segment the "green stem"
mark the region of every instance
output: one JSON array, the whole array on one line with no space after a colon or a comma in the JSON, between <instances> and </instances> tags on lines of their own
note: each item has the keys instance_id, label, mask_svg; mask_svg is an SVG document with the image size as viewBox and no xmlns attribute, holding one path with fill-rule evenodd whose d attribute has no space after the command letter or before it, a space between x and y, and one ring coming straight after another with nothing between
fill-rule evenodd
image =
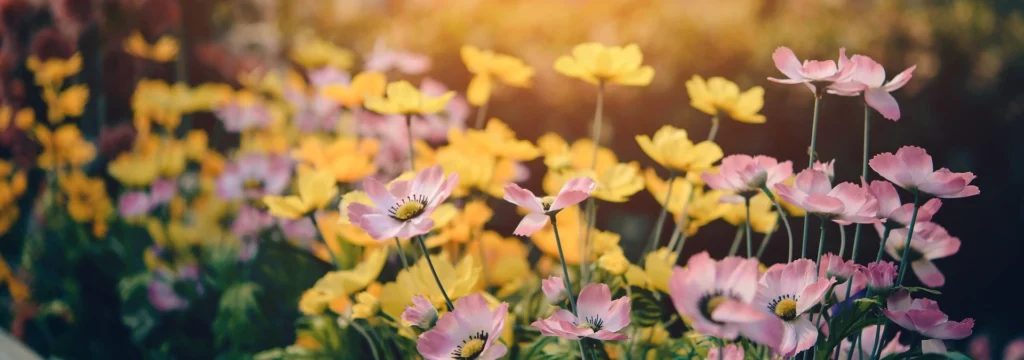
<instances>
[{"instance_id":1,"label":"green stem","mask_svg":"<svg viewBox=\"0 0 1024 360\"><path fill-rule=\"evenodd\" d=\"M423 236L420 235L416 237L417 242L419 243L424 256L436 282L446 302L446 305L449 312L453 311L454 307L447 293L444 288L442 283L433 265L430 255L426 246L423 240Z\"/></svg>"},{"instance_id":2,"label":"green stem","mask_svg":"<svg viewBox=\"0 0 1024 360\"><path fill-rule=\"evenodd\" d=\"M787 262L792 262L793 255L794 239L792 231L785 212L776 198L766 185L761 187L761 189L773 202L776 208L777 213L782 220L786 229L788 236L788 245ZM805 229L805 239L806 237L806 227Z\"/></svg>"},{"instance_id":3,"label":"green stem","mask_svg":"<svg viewBox=\"0 0 1024 360\"><path fill-rule=\"evenodd\" d=\"M743 237L743 228L737 227L735 236L728 252L727 256L734 256L738 251L740 243Z\"/></svg>"},{"instance_id":4,"label":"green stem","mask_svg":"<svg viewBox=\"0 0 1024 360\"><path fill-rule=\"evenodd\" d=\"M670 201L674 183L675 176L675 171L670 169L670 175L668 179L668 189L667 189L664 202L654 229L651 234L648 240L648 252L656 250L657 246L659 242L661 233L663 229L663 224L668 212L668 205Z\"/></svg>"},{"instance_id":5,"label":"green stem","mask_svg":"<svg viewBox=\"0 0 1024 360\"><path fill-rule=\"evenodd\" d=\"M372 353L373 359L378 360L379 356L377 351L375 342L371 339L368 333L359 325L353 320L349 325L362 335L367 342L370 348Z\"/></svg>"},{"instance_id":6,"label":"green stem","mask_svg":"<svg viewBox=\"0 0 1024 360\"><path fill-rule=\"evenodd\" d=\"M816 94L814 103L812 125L812 132L810 145L809 152L809 159L807 168L811 168L813 165L816 152L816 143L818 127L819 117L819 104L821 99L820 95Z\"/></svg>"},{"instance_id":7,"label":"green stem","mask_svg":"<svg viewBox=\"0 0 1024 360\"><path fill-rule=\"evenodd\" d=\"M486 114L488 110L489 104L489 99L483 103L479 108L478 106L475 122L475 129L482 129L485 124Z\"/></svg>"},{"instance_id":8,"label":"green stem","mask_svg":"<svg viewBox=\"0 0 1024 360\"><path fill-rule=\"evenodd\" d=\"M815 263L820 263L820 260L823 254L825 237L826 229L826 224L828 220L821 218L820 221L820 228L819 245L817 253L817 257Z\"/></svg>"},{"instance_id":9,"label":"green stem","mask_svg":"<svg viewBox=\"0 0 1024 360\"><path fill-rule=\"evenodd\" d=\"M838 227L840 232L840 248L838 254L838 255L841 259L844 256L846 243L846 239L845 230L843 226L844 225L837 224Z\"/></svg>"},{"instance_id":10,"label":"green stem","mask_svg":"<svg viewBox=\"0 0 1024 360\"><path fill-rule=\"evenodd\" d=\"M571 308L574 315L577 315L577 311L575 299L573 295L573 292L565 259L556 222L556 217L552 214L550 217L556 240L556 243L563 271L563 278L570 302Z\"/></svg>"},{"instance_id":11,"label":"green stem","mask_svg":"<svg viewBox=\"0 0 1024 360\"><path fill-rule=\"evenodd\" d=\"M584 231L584 236L580 240L579 248L580 252L580 281L585 284L588 273L587 260L589 253L589 247L592 234L592 231L596 225L596 221L597 205L594 197L590 197L587 201L587 209L585 212L585 221L586 227Z\"/></svg>"},{"instance_id":12,"label":"green stem","mask_svg":"<svg viewBox=\"0 0 1024 360\"><path fill-rule=\"evenodd\" d=\"M596 164L597 154L600 147L600 143L603 111L603 101L604 83L602 79L598 85L598 91L596 105L595 116L593 126L593 133L592 135L593 149L591 167L592 170L596 170Z\"/></svg>"},{"instance_id":13,"label":"green stem","mask_svg":"<svg viewBox=\"0 0 1024 360\"><path fill-rule=\"evenodd\" d=\"M875 262L881 261L885 248L886 243L890 233L891 229L888 225L885 225L882 237L880 241L879 249L875 258Z\"/></svg>"},{"instance_id":14,"label":"green stem","mask_svg":"<svg viewBox=\"0 0 1024 360\"><path fill-rule=\"evenodd\" d=\"M751 258L753 256L752 233L750 218L750 197L746 197L745 202L746 220L745 224L746 240L746 244L747 258Z\"/></svg>"},{"instance_id":15,"label":"green stem","mask_svg":"<svg viewBox=\"0 0 1024 360\"><path fill-rule=\"evenodd\" d=\"M394 239L396 246L396 248L400 258L403 265L403 269L408 269L409 265L404 253L400 240L397 236Z\"/></svg>"},{"instance_id":16,"label":"green stem","mask_svg":"<svg viewBox=\"0 0 1024 360\"><path fill-rule=\"evenodd\" d=\"M902 252L902 257L899 268L899 274L896 281L896 286L901 286L906 272L909 267L909 256L911 252L911 242L915 227L918 214L920 197L917 189L913 190L914 202L912 217L908 228L907 237Z\"/></svg>"},{"instance_id":17,"label":"green stem","mask_svg":"<svg viewBox=\"0 0 1024 360\"><path fill-rule=\"evenodd\" d=\"M809 213L805 213L804 218L803 231L801 251L801 258L807 258L807 247L809 228Z\"/></svg>"},{"instance_id":18,"label":"green stem","mask_svg":"<svg viewBox=\"0 0 1024 360\"><path fill-rule=\"evenodd\" d=\"M760 244L755 256L760 260L770 241L773 235L778 229L778 224L766 233L762 240L761 244ZM781 213L779 216L782 217Z\"/></svg>"},{"instance_id":19,"label":"green stem","mask_svg":"<svg viewBox=\"0 0 1024 360\"><path fill-rule=\"evenodd\" d=\"M718 115L717 114L712 117L711 122L712 122L707 141L712 142L715 140L717 133L719 128L720 122Z\"/></svg>"},{"instance_id":20,"label":"green stem","mask_svg":"<svg viewBox=\"0 0 1024 360\"><path fill-rule=\"evenodd\" d=\"M410 170L415 171L415 161L414 140L412 130L412 114L406 114L407 135L409 152L409 166Z\"/></svg>"},{"instance_id":21,"label":"green stem","mask_svg":"<svg viewBox=\"0 0 1024 360\"><path fill-rule=\"evenodd\" d=\"M677 222L668 246L668 249L675 250L677 242L680 245L676 253L681 253L682 248L688 235L685 230L688 226L689 219L688 214L689 206L693 199L695 190L692 184L687 183L690 187L689 194L681 212L680 220Z\"/></svg>"}]
</instances>

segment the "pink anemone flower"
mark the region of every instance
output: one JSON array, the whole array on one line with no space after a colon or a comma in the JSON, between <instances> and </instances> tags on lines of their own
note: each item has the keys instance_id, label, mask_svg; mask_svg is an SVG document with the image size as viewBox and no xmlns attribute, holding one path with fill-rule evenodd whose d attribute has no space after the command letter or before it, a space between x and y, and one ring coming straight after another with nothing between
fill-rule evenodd
<instances>
[{"instance_id":1,"label":"pink anemone flower","mask_svg":"<svg viewBox=\"0 0 1024 360\"><path fill-rule=\"evenodd\" d=\"M878 202L869 192L852 183L846 182L838 184L833 188L827 175L823 172L811 169L805 169L798 174L793 185L778 184L774 187L778 195L788 202L809 212L829 219L841 225L848 225L852 223L872 223L877 221Z\"/></svg>"},{"instance_id":2,"label":"pink anemone flower","mask_svg":"<svg viewBox=\"0 0 1024 360\"><path fill-rule=\"evenodd\" d=\"M851 295L856 294L866 288L866 280L865 276L862 272L862 266L858 265L852 260L844 260L840 257L831 253L823 255L819 263L818 274L819 278L836 278L836 287L833 293L837 300L844 301ZM849 291L846 290L849 285Z\"/></svg>"},{"instance_id":3,"label":"pink anemone flower","mask_svg":"<svg viewBox=\"0 0 1024 360\"><path fill-rule=\"evenodd\" d=\"M756 194L763 187L771 188L787 179L792 175L792 161L779 162L776 158L760 155L752 157L748 155L731 155L722 159L717 173L704 173L701 177L712 189L741 193ZM735 202L736 199L728 199L727 202Z\"/></svg>"},{"instance_id":4,"label":"pink anemone flower","mask_svg":"<svg viewBox=\"0 0 1024 360\"><path fill-rule=\"evenodd\" d=\"M412 298L413 305L407 306L401 315L401 319L409 323L413 326L417 326L421 329L428 330L432 328L438 318L438 312L431 302L422 295L417 295Z\"/></svg>"},{"instance_id":5,"label":"pink anemone flower","mask_svg":"<svg viewBox=\"0 0 1024 360\"><path fill-rule=\"evenodd\" d=\"M419 172L411 182L402 180L392 182L389 188L379 181L371 177L363 181L363 188L374 204L373 206L356 202L348 205L349 218L352 224L357 225L378 241L388 240L394 237L409 238L427 233L434 227L434 222L430 217L434 210L448 198L458 181L458 175L454 173L446 178L441 167L436 165Z\"/></svg>"},{"instance_id":6,"label":"pink anemone flower","mask_svg":"<svg viewBox=\"0 0 1024 360\"><path fill-rule=\"evenodd\" d=\"M890 93L903 87L911 78L916 65L910 67L897 75L886 84L885 79L885 71L881 64L866 56L860 55L854 55L848 61L855 64L855 69L851 77L846 81L834 83L827 88L829 93L842 96L857 96L863 93L865 102L880 113L887 119L895 121L901 117L899 106L896 100Z\"/></svg>"},{"instance_id":7,"label":"pink anemone flower","mask_svg":"<svg viewBox=\"0 0 1024 360\"><path fill-rule=\"evenodd\" d=\"M118 210L121 217L126 218L134 218L146 215L153 207L149 194L143 191L130 191L122 194L118 199Z\"/></svg>"},{"instance_id":8,"label":"pink anemone flower","mask_svg":"<svg viewBox=\"0 0 1024 360\"><path fill-rule=\"evenodd\" d=\"M979 187L969 184L976 178L972 172L954 173L945 168L934 170L932 159L923 148L911 146L906 146L899 149L896 154L884 153L874 156L869 163L870 167L884 178L898 186L910 191L917 191L941 198L959 198L973 196L980 193Z\"/></svg>"},{"instance_id":9,"label":"pink anemone flower","mask_svg":"<svg viewBox=\"0 0 1024 360\"><path fill-rule=\"evenodd\" d=\"M880 293L888 291L893 287L898 271L898 267L893 262L881 261L869 263L865 268L863 272L864 272L869 290Z\"/></svg>"},{"instance_id":10,"label":"pink anemone flower","mask_svg":"<svg viewBox=\"0 0 1024 360\"><path fill-rule=\"evenodd\" d=\"M235 133L239 133L254 129L264 129L270 126L273 120L273 114L266 104L260 102L246 101L241 101L234 99L214 110L215 115L223 122L225 130Z\"/></svg>"},{"instance_id":11,"label":"pink anemone flower","mask_svg":"<svg viewBox=\"0 0 1024 360\"><path fill-rule=\"evenodd\" d=\"M507 347L497 341L503 330L508 312L508 303L502 303L494 309L490 309L484 297L479 294L473 294L456 300L454 310L443 315L432 329L420 335L417 344L417 351L427 360L469 359L486 360L493 360L503 357L507 351Z\"/></svg>"},{"instance_id":12,"label":"pink anemone flower","mask_svg":"<svg viewBox=\"0 0 1024 360\"><path fill-rule=\"evenodd\" d=\"M902 204L898 194L894 186L889 181L872 181L869 186L862 178L862 187L866 189L871 195L875 197L879 204L879 210L876 217L882 222L875 223L875 228L881 236L884 232L884 226L889 226L895 228L909 226L910 221L913 216L913 209L914 205L912 203ZM940 199L935 198L929 200L919 207L917 217L917 223L927 222L931 220L941 207L942 203Z\"/></svg>"},{"instance_id":13,"label":"pink anemone flower","mask_svg":"<svg viewBox=\"0 0 1024 360\"><path fill-rule=\"evenodd\" d=\"M626 340L628 335L616 333L630 324L630 298L625 296L612 301L609 287L604 284L596 283L588 285L581 290L577 303L577 315L563 309L556 310L549 318L535 321L532 325L540 330L541 334L548 336L556 336L572 340L578 340L584 338L590 338L602 340Z\"/></svg>"},{"instance_id":14,"label":"pink anemone flower","mask_svg":"<svg viewBox=\"0 0 1024 360\"><path fill-rule=\"evenodd\" d=\"M940 310L937 302L929 299L911 299L909 292L901 290L889 296L886 309L882 311L889 319L903 328L920 334L928 338L942 340L957 340L965 338L971 335L974 324L974 320L971 317L959 322L949 321L947 315Z\"/></svg>"},{"instance_id":15,"label":"pink anemone flower","mask_svg":"<svg viewBox=\"0 0 1024 360\"><path fill-rule=\"evenodd\" d=\"M550 276L550 277L541 281L541 287L547 302L552 305L558 306L564 303L568 297L569 293L562 278L557 276Z\"/></svg>"},{"instance_id":16,"label":"pink anemone flower","mask_svg":"<svg viewBox=\"0 0 1024 360\"><path fill-rule=\"evenodd\" d=\"M845 48L841 48L838 62L831 60L822 61L812 60L805 60L802 64L792 50L787 47L778 47L772 55L775 65L779 71L786 75L787 79L781 79L769 77L768 80L778 83L787 84L804 84L813 92L817 94L816 84L843 82L848 80L853 74L856 64L847 60L845 53Z\"/></svg>"},{"instance_id":17,"label":"pink anemone flower","mask_svg":"<svg viewBox=\"0 0 1024 360\"><path fill-rule=\"evenodd\" d=\"M814 161L811 168L826 174L830 182L834 181L835 175L835 159L827 162Z\"/></svg>"},{"instance_id":18,"label":"pink anemone flower","mask_svg":"<svg viewBox=\"0 0 1024 360\"><path fill-rule=\"evenodd\" d=\"M808 349L816 343L818 330L809 318L808 311L820 302L829 288L837 281L833 278L818 277L815 263L807 259L799 259L791 263L774 265L763 275L754 303L765 311L773 315L768 322L781 322L782 326L773 328L782 330L775 337L781 340L773 346L776 351L786 357L791 357L801 351ZM759 329L774 329L762 325Z\"/></svg>"},{"instance_id":19,"label":"pink anemone flower","mask_svg":"<svg viewBox=\"0 0 1024 360\"><path fill-rule=\"evenodd\" d=\"M251 200L261 199L264 195L277 195L281 193L287 188L291 175L291 165L289 160L282 156L270 156L259 154L244 154L233 162L226 165L221 175L217 180L216 187L217 195L223 199L232 200L242 199Z\"/></svg>"},{"instance_id":20,"label":"pink anemone flower","mask_svg":"<svg viewBox=\"0 0 1024 360\"><path fill-rule=\"evenodd\" d=\"M531 191L524 189L513 183L506 185L504 199L516 205L521 206L530 211L521 221L514 231L514 235L528 236L544 227L549 222L549 217L566 207L574 205L588 198L596 185L594 181L587 177L573 178L565 183L556 196L537 197Z\"/></svg>"},{"instance_id":21,"label":"pink anemone flower","mask_svg":"<svg viewBox=\"0 0 1024 360\"><path fill-rule=\"evenodd\" d=\"M930 287L940 287L944 285L945 277L932 261L933 260L950 256L958 252L961 242L958 238L950 235L943 227L935 223L928 222L916 224L910 246L908 260L913 271L923 284ZM892 230L885 244L885 248L889 255L898 260L902 260L905 245L909 230L905 228Z\"/></svg>"},{"instance_id":22,"label":"pink anemone flower","mask_svg":"<svg viewBox=\"0 0 1024 360\"><path fill-rule=\"evenodd\" d=\"M713 347L709 348L706 358L708 360L743 360L745 355L744 348L735 344L730 344L725 346L723 351L718 347Z\"/></svg>"},{"instance_id":23,"label":"pink anemone flower","mask_svg":"<svg viewBox=\"0 0 1024 360\"><path fill-rule=\"evenodd\" d=\"M849 339L843 340L839 348L839 359L846 359L851 357L850 351L853 351L852 358L870 358L872 355L872 351L876 350L875 335L876 331L880 331L879 325L872 325L866 327L861 330L860 337L856 349ZM894 338L883 346L879 358L885 358L889 355L899 354L904 353L910 350L910 346L904 345L898 341L900 335L898 331ZM880 338L879 341L885 340Z\"/></svg>"}]
</instances>

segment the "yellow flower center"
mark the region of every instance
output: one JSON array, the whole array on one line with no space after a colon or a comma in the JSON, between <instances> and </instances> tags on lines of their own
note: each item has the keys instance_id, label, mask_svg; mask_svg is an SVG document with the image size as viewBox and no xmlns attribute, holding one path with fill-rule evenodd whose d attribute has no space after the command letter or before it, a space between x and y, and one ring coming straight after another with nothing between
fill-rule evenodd
<instances>
[{"instance_id":1,"label":"yellow flower center","mask_svg":"<svg viewBox=\"0 0 1024 360\"><path fill-rule=\"evenodd\" d=\"M471 339L463 344L460 349L458 353L458 357L465 359L474 359L479 356L483 349L485 345L485 341L481 339Z\"/></svg>"},{"instance_id":2,"label":"yellow flower center","mask_svg":"<svg viewBox=\"0 0 1024 360\"><path fill-rule=\"evenodd\" d=\"M540 199L540 200L542 207L544 211L548 211L555 199L555 197L553 196L546 196Z\"/></svg>"},{"instance_id":3,"label":"yellow flower center","mask_svg":"<svg viewBox=\"0 0 1024 360\"><path fill-rule=\"evenodd\" d=\"M797 315L797 301L791 298L784 298L776 303L774 307L773 312L780 318L784 320L789 321L795 319Z\"/></svg>"},{"instance_id":4,"label":"yellow flower center","mask_svg":"<svg viewBox=\"0 0 1024 360\"><path fill-rule=\"evenodd\" d=\"M250 178L251 179L246 179L243 184L244 189L249 190L257 190L262 188L263 184L262 180Z\"/></svg>"},{"instance_id":5,"label":"yellow flower center","mask_svg":"<svg viewBox=\"0 0 1024 360\"><path fill-rule=\"evenodd\" d=\"M724 303L729 298L722 296L715 296L707 301L706 306L706 311L708 315L713 314L717 307Z\"/></svg>"},{"instance_id":6,"label":"yellow flower center","mask_svg":"<svg viewBox=\"0 0 1024 360\"><path fill-rule=\"evenodd\" d=\"M584 322L577 325L577 328L582 329L595 329L595 326L592 324L588 322Z\"/></svg>"},{"instance_id":7,"label":"yellow flower center","mask_svg":"<svg viewBox=\"0 0 1024 360\"><path fill-rule=\"evenodd\" d=\"M409 201L397 207L393 212L392 217L398 220L402 220L403 221L408 220L422 213L425 207L423 203L416 201Z\"/></svg>"}]
</instances>

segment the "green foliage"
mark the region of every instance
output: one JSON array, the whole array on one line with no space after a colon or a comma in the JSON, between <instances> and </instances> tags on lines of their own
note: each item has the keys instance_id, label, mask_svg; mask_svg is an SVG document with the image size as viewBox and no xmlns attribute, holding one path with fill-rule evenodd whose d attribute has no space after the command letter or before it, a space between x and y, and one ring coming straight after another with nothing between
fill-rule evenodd
<instances>
[{"instance_id":1,"label":"green foliage","mask_svg":"<svg viewBox=\"0 0 1024 360\"><path fill-rule=\"evenodd\" d=\"M631 310L630 315L633 324L644 327L654 326L660 323L664 314L664 309L656 294L652 291L637 287L631 287Z\"/></svg>"}]
</instances>

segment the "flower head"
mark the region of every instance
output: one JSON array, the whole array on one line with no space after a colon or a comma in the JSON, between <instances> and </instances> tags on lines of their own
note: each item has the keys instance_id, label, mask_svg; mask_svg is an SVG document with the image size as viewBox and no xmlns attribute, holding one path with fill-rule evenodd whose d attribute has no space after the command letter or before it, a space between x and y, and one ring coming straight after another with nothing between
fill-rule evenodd
<instances>
[{"instance_id":1,"label":"flower head","mask_svg":"<svg viewBox=\"0 0 1024 360\"><path fill-rule=\"evenodd\" d=\"M556 71L566 76L577 78L592 84L610 83L628 86L648 86L653 79L655 72L653 68L642 64L643 56L637 44L630 44L624 47L616 46L608 46L598 43L590 42L577 45L573 48L571 56L560 56L553 65Z\"/></svg>"},{"instance_id":2,"label":"flower head","mask_svg":"<svg viewBox=\"0 0 1024 360\"><path fill-rule=\"evenodd\" d=\"M969 318L959 322L949 321L947 316L939 309L937 302L929 299L911 299L909 291L901 290L889 296L886 309L882 312L893 322L904 328L918 333L928 338L944 340L957 340L965 338L971 335L975 320Z\"/></svg>"},{"instance_id":3,"label":"flower head","mask_svg":"<svg viewBox=\"0 0 1024 360\"><path fill-rule=\"evenodd\" d=\"M922 148L911 146L906 146L899 149L896 154L884 153L874 156L869 163L870 167L885 179L902 188L912 191L919 191L940 198L959 198L973 196L980 193L978 187L970 184L975 178L974 173L954 173L945 168L934 170L931 156Z\"/></svg>"},{"instance_id":4,"label":"flower head","mask_svg":"<svg viewBox=\"0 0 1024 360\"><path fill-rule=\"evenodd\" d=\"M904 249L909 230L905 228L891 230L885 245L886 250L894 259L903 260L904 251L910 251L907 259L910 263L911 268L925 286L934 287L939 287L945 284L945 277L939 270L932 260L950 256L958 252L961 242L958 238L952 236L942 227L935 223L927 222L916 224L910 245L910 249ZM900 266L907 266L905 263Z\"/></svg>"},{"instance_id":5,"label":"flower head","mask_svg":"<svg viewBox=\"0 0 1024 360\"><path fill-rule=\"evenodd\" d=\"M777 193L782 199L811 213L828 218L842 225L847 225L851 223L872 223L877 221L878 202L864 189L850 182L838 184L833 189L826 174L812 169L806 169L797 175L794 185L778 184L774 187Z\"/></svg>"},{"instance_id":6,"label":"flower head","mask_svg":"<svg viewBox=\"0 0 1024 360\"><path fill-rule=\"evenodd\" d=\"M817 93L816 83L828 85L835 82L847 81L853 74L856 64L849 61L845 55L845 48L841 48L838 64L831 60L822 61L814 60L806 60L801 64L793 51L787 47L779 47L774 52L772 58L778 70L788 77L787 79L767 78L771 81L784 84L804 84L813 92Z\"/></svg>"},{"instance_id":7,"label":"flower head","mask_svg":"<svg viewBox=\"0 0 1024 360\"><path fill-rule=\"evenodd\" d=\"M724 351L718 347L712 347L708 349L708 353L706 357L707 360L713 360L717 359L726 360L743 360L745 353L743 347L736 344L730 344L724 347Z\"/></svg>"},{"instance_id":8,"label":"flower head","mask_svg":"<svg viewBox=\"0 0 1024 360\"><path fill-rule=\"evenodd\" d=\"M563 304L569 295L569 291L566 289L565 284L562 278L557 276L552 276L541 281L542 290L548 303L557 306Z\"/></svg>"},{"instance_id":9,"label":"flower head","mask_svg":"<svg viewBox=\"0 0 1024 360\"><path fill-rule=\"evenodd\" d=\"M894 281L897 275L897 267L894 262L881 261L869 263L863 272L865 274L867 282L867 287L874 292L886 292L894 286Z\"/></svg>"},{"instance_id":10,"label":"flower head","mask_svg":"<svg viewBox=\"0 0 1024 360\"><path fill-rule=\"evenodd\" d=\"M828 162L822 162L815 160L811 168L814 170L824 173L828 177L830 182L834 181L835 175L835 161L834 159Z\"/></svg>"},{"instance_id":11,"label":"flower head","mask_svg":"<svg viewBox=\"0 0 1024 360\"><path fill-rule=\"evenodd\" d=\"M767 322L781 322L782 327L759 327L757 331L769 330L782 332L771 336L780 340L773 348L788 358L814 345L819 331L810 320L806 313L821 301L828 289L837 281L833 278L816 277L817 267L812 260L800 259L791 263L773 265L762 277L755 303L775 316Z\"/></svg>"},{"instance_id":12,"label":"flower head","mask_svg":"<svg viewBox=\"0 0 1024 360\"><path fill-rule=\"evenodd\" d=\"M872 181L869 186L862 178L862 187L866 189L879 203L879 209L877 218L893 225L897 225L908 226L913 215L914 206L912 203L902 204L899 195L891 182L878 180ZM935 198L929 200L918 208L917 223L929 222L941 207L942 203L940 199ZM876 226L881 227L881 222Z\"/></svg>"},{"instance_id":13,"label":"flower head","mask_svg":"<svg viewBox=\"0 0 1024 360\"><path fill-rule=\"evenodd\" d=\"M522 236L528 236L541 229L547 224L549 217L566 207L574 205L588 198L595 187L594 181L590 178L580 177L566 182L556 196L537 197L530 191L522 188L515 184L506 185L504 200L523 207L530 211L521 221L513 233Z\"/></svg>"},{"instance_id":14,"label":"flower head","mask_svg":"<svg viewBox=\"0 0 1024 360\"><path fill-rule=\"evenodd\" d=\"M705 141L695 144L689 139L686 131L666 124L656 132L652 138L645 135L637 135L636 140L645 153L656 162L669 169L681 172L700 171L711 167L713 163L722 158L723 152L718 145L710 141Z\"/></svg>"},{"instance_id":15,"label":"flower head","mask_svg":"<svg viewBox=\"0 0 1024 360\"><path fill-rule=\"evenodd\" d=\"M504 303L491 310L483 296L474 294L462 298L456 301L454 310L441 316L434 328L420 335L417 345L417 351L427 360L445 360L453 358L466 359L493 360L505 355L508 347L496 341L500 335L505 326L508 304Z\"/></svg>"},{"instance_id":16,"label":"flower head","mask_svg":"<svg viewBox=\"0 0 1024 360\"><path fill-rule=\"evenodd\" d=\"M448 198L458 181L458 174L453 174L445 178L442 168L436 165L418 173L412 181L402 180L395 181L388 187L373 178L364 179L363 186L375 206L358 203L349 204L348 209L350 221L364 229L370 236L379 241L389 240L394 237L407 238L425 234L433 228L434 222L430 217L434 210Z\"/></svg>"},{"instance_id":17,"label":"flower head","mask_svg":"<svg viewBox=\"0 0 1024 360\"><path fill-rule=\"evenodd\" d=\"M916 65L910 67L897 75L886 84L885 79L885 71L881 64L866 56L860 55L854 55L848 60L840 59L841 63L853 63L855 69L850 77L846 81L836 82L828 87L828 93L844 96L856 96L863 93L865 102L880 113L887 119L895 121L900 119L900 110L895 98L890 93L903 87L911 78Z\"/></svg>"},{"instance_id":18,"label":"flower head","mask_svg":"<svg viewBox=\"0 0 1024 360\"><path fill-rule=\"evenodd\" d=\"M325 207L337 194L338 190L337 185L330 173L312 170L304 166L299 166L297 176L297 194L289 196L264 196L263 200L272 215L289 219L298 219Z\"/></svg>"},{"instance_id":19,"label":"flower head","mask_svg":"<svg viewBox=\"0 0 1024 360\"><path fill-rule=\"evenodd\" d=\"M323 97L333 100L350 109L356 109L363 105L365 99L371 97L379 97L384 95L387 84L387 78L383 73L368 71L357 74L347 85L342 83L334 83L325 85L318 90Z\"/></svg>"},{"instance_id":20,"label":"flower head","mask_svg":"<svg viewBox=\"0 0 1024 360\"><path fill-rule=\"evenodd\" d=\"M757 259L747 259L736 257L728 257L720 261L712 260L706 251L692 256L688 261L686 268L675 267L668 285L672 302L679 313L693 321L693 329L703 334L728 339L734 339L739 335L742 322L767 319L768 317L751 305L757 292L758 264Z\"/></svg>"},{"instance_id":21,"label":"flower head","mask_svg":"<svg viewBox=\"0 0 1024 360\"><path fill-rule=\"evenodd\" d=\"M609 287L604 284L596 283L590 284L583 288L577 301L577 315L563 309L556 310L549 318L535 321L532 325L540 330L543 335L550 336L556 336L572 340L577 340L583 338L590 338L602 340L626 340L628 336L616 333L630 324L630 301L628 297L622 297L613 301Z\"/></svg>"},{"instance_id":22,"label":"flower head","mask_svg":"<svg viewBox=\"0 0 1024 360\"><path fill-rule=\"evenodd\" d=\"M290 51L290 58L298 64L308 69L315 69L328 66L344 70L352 66L354 55L350 50L343 48L337 46L331 42L323 39L312 37L308 37L300 40Z\"/></svg>"},{"instance_id":23,"label":"flower head","mask_svg":"<svg viewBox=\"0 0 1024 360\"><path fill-rule=\"evenodd\" d=\"M716 116L720 113L725 113L734 120L747 123L759 124L767 121L764 115L759 114L764 104L764 89L758 85L746 91L741 93L738 86L733 82L721 77L711 77L706 81L697 74L685 83L691 106L709 115Z\"/></svg>"},{"instance_id":24,"label":"flower head","mask_svg":"<svg viewBox=\"0 0 1024 360\"><path fill-rule=\"evenodd\" d=\"M386 88L386 97L382 98L378 96L371 97L367 97L365 101L365 107L372 111L383 114L399 114L408 115L419 114L419 115L436 113L444 109L455 94L451 91L447 92L440 96L436 97L429 96L425 94L405 80L401 81L389 83Z\"/></svg>"},{"instance_id":25,"label":"flower head","mask_svg":"<svg viewBox=\"0 0 1024 360\"><path fill-rule=\"evenodd\" d=\"M134 56L158 62L167 62L173 59L177 56L180 46L178 41L172 36L165 35L160 37L157 41L152 44L147 43L145 39L139 31L134 31L124 42L123 47L125 51Z\"/></svg>"},{"instance_id":26,"label":"flower head","mask_svg":"<svg viewBox=\"0 0 1024 360\"><path fill-rule=\"evenodd\" d=\"M843 260L843 258L832 253L826 253L821 259L819 265L818 276L821 278L826 278L833 277L837 279L837 282L843 282L852 277L855 272L859 270L859 266L852 260Z\"/></svg>"},{"instance_id":27,"label":"flower head","mask_svg":"<svg viewBox=\"0 0 1024 360\"><path fill-rule=\"evenodd\" d=\"M492 84L492 77L497 79L506 84L517 87L526 87L530 85L531 79L535 73L534 69L519 59L508 55L498 53L488 50L482 50L469 45L464 45L460 52L462 59L468 70L476 76L471 80L467 93L468 101L474 105L479 106L487 102L490 96Z\"/></svg>"},{"instance_id":28,"label":"flower head","mask_svg":"<svg viewBox=\"0 0 1024 360\"><path fill-rule=\"evenodd\" d=\"M433 327L438 318L438 313L431 302L421 295L417 295L412 298L413 305L407 306L401 316L403 320L414 326L427 330Z\"/></svg>"},{"instance_id":29,"label":"flower head","mask_svg":"<svg viewBox=\"0 0 1024 360\"><path fill-rule=\"evenodd\" d=\"M291 165L287 158L280 156L270 156L254 153L249 153L239 157L236 161L226 165L221 175L217 180L217 193L221 198L230 200L239 199L257 200L267 195L277 195L284 191L291 177Z\"/></svg>"},{"instance_id":30,"label":"flower head","mask_svg":"<svg viewBox=\"0 0 1024 360\"><path fill-rule=\"evenodd\" d=\"M401 73L412 75L420 74L430 69L431 65L431 60L427 55L412 52L388 48L382 38L375 39L373 50L366 56L364 68L372 71L387 72L393 69L397 70Z\"/></svg>"},{"instance_id":31,"label":"flower head","mask_svg":"<svg viewBox=\"0 0 1024 360\"><path fill-rule=\"evenodd\" d=\"M238 133L254 129L265 129L269 127L277 114L265 103L261 101L256 93L244 89L237 92L227 101L215 110L214 112L223 123L226 130L232 132Z\"/></svg>"},{"instance_id":32,"label":"flower head","mask_svg":"<svg viewBox=\"0 0 1024 360\"><path fill-rule=\"evenodd\" d=\"M718 168L717 173L705 172L701 177L712 189L736 192L740 193L759 192L762 187L772 188L777 184L781 183L792 175L792 161L779 162L774 158L760 155L752 157L748 155L731 155L722 159L721 164Z\"/></svg>"}]
</instances>

